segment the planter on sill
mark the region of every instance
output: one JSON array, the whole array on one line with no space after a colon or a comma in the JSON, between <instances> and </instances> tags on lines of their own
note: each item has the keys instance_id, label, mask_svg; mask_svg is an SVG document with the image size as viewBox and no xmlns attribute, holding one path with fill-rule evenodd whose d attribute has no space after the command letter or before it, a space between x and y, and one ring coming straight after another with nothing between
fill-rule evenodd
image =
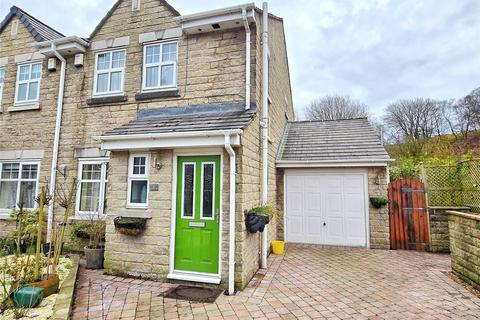
<instances>
[{"instance_id":1,"label":"planter on sill","mask_svg":"<svg viewBox=\"0 0 480 320\"><path fill-rule=\"evenodd\" d=\"M374 207L378 209L382 207L383 206L387 205L389 202L387 198L382 196L378 196L380 197L370 197L370 202L372 205Z\"/></svg>"},{"instance_id":2,"label":"planter on sill","mask_svg":"<svg viewBox=\"0 0 480 320\"><path fill-rule=\"evenodd\" d=\"M269 223L270 219L269 215L250 212L251 213L247 213L246 220L246 224L247 230L251 233L255 233L259 231L262 232L264 231L265 225Z\"/></svg>"},{"instance_id":3,"label":"planter on sill","mask_svg":"<svg viewBox=\"0 0 480 320\"><path fill-rule=\"evenodd\" d=\"M119 216L114 219L115 230L119 233L131 236L137 236L143 233L146 227L146 223L147 219L145 218L125 217Z\"/></svg>"}]
</instances>

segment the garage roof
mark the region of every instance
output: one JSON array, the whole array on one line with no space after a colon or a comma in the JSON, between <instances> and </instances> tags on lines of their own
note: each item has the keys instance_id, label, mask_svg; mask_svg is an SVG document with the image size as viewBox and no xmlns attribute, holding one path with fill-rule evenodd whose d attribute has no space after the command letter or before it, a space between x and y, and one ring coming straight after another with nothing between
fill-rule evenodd
<instances>
[{"instance_id":1,"label":"garage roof","mask_svg":"<svg viewBox=\"0 0 480 320\"><path fill-rule=\"evenodd\" d=\"M282 167L289 167L293 164L332 163L371 163L376 162L385 165L387 161L391 161L390 157L383 146L377 133L366 118L361 118L357 119L324 121L300 121L288 123L284 134L277 159L277 166Z\"/></svg>"}]
</instances>

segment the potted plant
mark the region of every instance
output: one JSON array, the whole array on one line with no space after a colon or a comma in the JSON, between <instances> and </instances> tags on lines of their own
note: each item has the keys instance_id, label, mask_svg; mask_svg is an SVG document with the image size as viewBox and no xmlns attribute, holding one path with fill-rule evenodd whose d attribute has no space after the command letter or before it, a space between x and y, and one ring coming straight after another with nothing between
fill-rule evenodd
<instances>
[{"instance_id":1,"label":"potted plant","mask_svg":"<svg viewBox=\"0 0 480 320\"><path fill-rule=\"evenodd\" d=\"M86 224L86 232L89 234L88 245L84 247L84 251L86 259L86 267L89 269L103 269L104 253L104 245L105 229L106 225L104 220L98 219L90 219Z\"/></svg>"},{"instance_id":2,"label":"potted plant","mask_svg":"<svg viewBox=\"0 0 480 320\"><path fill-rule=\"evenodd\" d=\"M114 224L116 231L122 234L133 236L137 236L141 234L145 230L147 218L123 217L119 216L114 219Z\"/></svg>"},{"instance_id":3,"label":"potted plant","mask_svg":"<svg viewBox=\"0 0 480 320\"><path fill-rule=\"evenodd\" d=\"M378 209L379 208L388 204L389 202L388 198L384 196L375 196L377 197L372 197L371 196L370 201L372 205L373 206Z\"/></svg>"},{"instance_id":4,"label":"potted plant","mask_svg":"<svg viewBox=\"0 0 480 320\"><path fill-rule=\"evenodd\" d=\"M251 209L247 211L246 216L246 223L247 229L250 233L263 232L265 225L269 223L276 211L275 208L269 205L264 205L266 206L256 207Z\"/></svg>"}]
</instances>

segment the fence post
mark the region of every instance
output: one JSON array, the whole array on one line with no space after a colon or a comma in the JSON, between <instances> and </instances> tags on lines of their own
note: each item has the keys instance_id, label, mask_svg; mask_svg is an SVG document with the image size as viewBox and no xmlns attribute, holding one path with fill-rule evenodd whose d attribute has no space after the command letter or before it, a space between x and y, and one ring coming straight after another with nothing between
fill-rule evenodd
<instances>
[{"instance_id":1,"label":"fence post","mask_svg":"<svg viewBox=\"0 0 480 320\"><path fill-rule=\"evenodd\" d=\"M427 176L424 164L423 162L420 162L419 167L420 165L420 178L424 185L425 199L425 209L427 217L428 233L429 245L431 251L432 240L431 235L430 215L429 208L428 189Z\"/></svg>"}]
</instances>

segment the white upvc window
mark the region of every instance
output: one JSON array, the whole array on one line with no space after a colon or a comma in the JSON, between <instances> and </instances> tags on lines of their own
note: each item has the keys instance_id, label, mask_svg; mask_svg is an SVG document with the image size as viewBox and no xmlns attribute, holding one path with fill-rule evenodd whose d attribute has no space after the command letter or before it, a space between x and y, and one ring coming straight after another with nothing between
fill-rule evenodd
<instances>
[{"instance_id":1,"label":"white upvc window","mask_svg":"<svg viewBox=\"0 0 480 320\"><path fill-rule=\"evenodd\" d=\"M94 95L114 95L123 93L125 73L125 68L126 50L124 49L100 52L96 53L94 77L94 90L93 88Z\"/></svg>"},{"instance_id":2,"label":"white upvc window","mask_svg":"<svg viewBox=\"0 0 480 320\"><path fill-rule=\"evenodd\" d=\"M159 90L172 88L176 88L177 75L178 43L176 42L167 42L144 45L144 55L142 87L144 91L153 90Z\"/></svg>"},{"instance_id":3,"label":"white upvc window","mask_svg":"<svg viewBox=\"0 0 480 320\"><path fill-rule=\"evenodd\" d=\"M1 106L3 91L5 75L5 70L4 68L0 68L0 104Z\"/></svg>"},{"instance_id":4,"label":"white upvc window","mask_svg":"<svg viewBox=\"0 0 480 320\"><path fill-rule=\"evenodd\" d=\"M21 206L26 209L32 209L36 208L36 199L38 190L39 170L40 166L39 162L0 162L0 211L8 211Z\"/></svg>"},{"instance_id":5,"label":"white upvc window","mask_svg":"<svg viewBox=\"0 0 480 320\"><path fill-rule=\"evenodd\" d=\"M42 62L36 62L34 63L30 63L18 65L17 76L16 90L15 99L15 104L22 104L33 103L38 102L39 98L40 86L42 74Z\"/></svg>"},{"instance_id":6,"label":"white upvc window","mask_svg":"<svg viewBox=\"0 0 480 320\"><path fill-rule=\"evenodd\" d=\"M148 208L149 168L149 154L131 154L129 158L128 173L128 188L127 207L134 208Z\"/></svg>"},{"instance_id":7,"label":"white upvc window","mask_svg":"<svg viewBox=\"0 0 480 320\"><path fill-rule=\"evenodd\" d=\"M92 216L99 217L103 217L106 211L105 198L107 183L108 163L108 159L94 159L90 160L79 160L78 177L78 184L76 200L76 216L79 218L89 218Z\"/></svg>"}]
</instances>

